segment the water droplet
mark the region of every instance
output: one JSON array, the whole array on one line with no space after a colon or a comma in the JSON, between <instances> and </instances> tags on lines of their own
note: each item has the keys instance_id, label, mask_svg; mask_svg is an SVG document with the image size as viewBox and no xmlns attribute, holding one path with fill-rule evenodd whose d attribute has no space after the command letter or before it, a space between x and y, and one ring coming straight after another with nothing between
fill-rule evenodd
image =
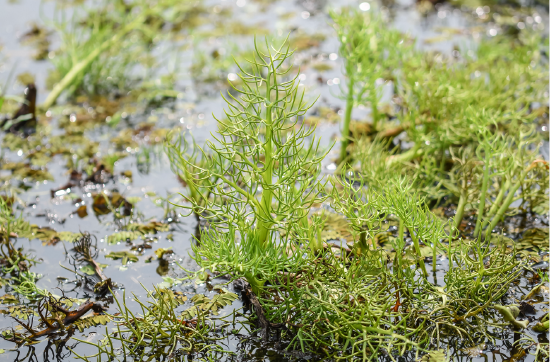
<instances>
[{"instance_id":1,"label":"water droplet","mask_svg":"<svg viewBox=\"0 0 550 362\"><path fill-rule=\"evenodd\" d=\"M364 2L359 5L359 9L362 11L369 11L371 6L370 5L369 3L365 2Z\"/></svg>"}]
</instances>

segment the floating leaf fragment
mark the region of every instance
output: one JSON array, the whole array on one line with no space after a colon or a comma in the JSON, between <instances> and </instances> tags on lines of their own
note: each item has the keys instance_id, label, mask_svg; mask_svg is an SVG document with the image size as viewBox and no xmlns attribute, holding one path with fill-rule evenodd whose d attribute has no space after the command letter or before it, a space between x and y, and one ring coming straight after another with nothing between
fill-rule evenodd
<instances>
[{"instance_id":1,"label":"floating leaf fragment","mask_svg":"<svg viewBox=\"0 0 550 362\"><path fill-rule=\"evenodd\" d=\"M104 257L109 258L115 260L122 259L122 264L125 265L129 262L128 261L132 262L136 262L139 260L138 257L131 252L127 251L119 251L115 252L111 252Z\"/></svg>"},{"instance_id":2,"label":"floating leaf fragment","mask_svg":"<svg viewBox=\"0 0 550 362\"><path fill-rule=\"evenodd\" d=\"M448 360L445 355L445 351L443 350L437 350L435 351L431 351L424 355L420 360L420 362L444 362L448 361Z\"/></svg>"},{"instance_id":3,"label":"floating leaf fragment","mask_svg":"<svg viewBox=\"0 0 550 362\"><path fill-rule=\"evenodd\" d=\"M105 325L110 322L114 318L108 315L88 315L90 316L85 316L74 322L73 325L74 325L78 328L80 332L84 332L84 329L99 325Z\"/></svg>"},{"instance_id":4,"label":"floating leaf fragment","mask_svg":"<svg viewBox=\"0 0 550 362\"><path fill-rule=\"evenodd\" d=\"M199 310L203 312L210 312L215 315L217 315L220 308L229 305L239 297L234 293L228 292L230 293L218 294L211 299L202 294L198 294L192 297L191 300L195 305L182 313L182 318L186 319L190 319L198 314Z\"/></svg>"},{"instance_id":5,"label":"floating leaf fragment","mask_svg":"<svg viewBox=\"0 0 550 362\"><path fill-rule=\"evenodd\" d=\"M14 296L10 294L5 294L4 296L0 297L0 303L5 304L15 304L19 303L18 299Z\"/></svg>"},{"instance_id":6,"label":"floating leaf fragment","mask_svg":"<svg viewBox=\"0 0 550 362\"><path fill-rule=\"evenodd\" d=\"M173 254L174 252L171 247L167 248L160 248L156 250L155 249L155 253L158 259L160 259L164 257L162 256L169 254Z\"/></svg>"},{"instance_id":7,"label":"floating leaf fragment","mask_svg":"<svg viewBox=\"0 0 550 362\"><path fill-rule=\"evenodd\" d=\"M87 207L86 205L81 205L77 210L76 212L77 214L80 218L84 218L84 217L88 216Z\"/></svg>"},{"instance_id":8,"label":"floating leaf fragment","mask_svg":"<svg viewBox=\"0 0 550 362\"><path fill-rule=\"evenodd\" d=\"M108 244L112 245L116 244L120 242L123 242L135 240L141 237L142 233L135 231L123 231L115 233L114 233L108 236L107 236L106 240Z\"/></svg>"},{"instance_id":9,"label":"floating leaf fragment","mask_svg":"<svg viewBox=\"0 0 550 362\"><path fill-rule=\"evenodd\" d=\"M465 353L470 357L478 357L482 354L485 349L486 346L485 343L483 343L481 344L473 347L461 349L461 351Z\"/></svg>"},{"instance_id":10,"label":"floating leaf fragment","mask_svg":"<svg viewBox=\"0 0 550 362\"><path fill-rule=\"evenodd\" d=\"M503 316L504 320L510 323L516 328L521 329L525 329L529 323L529 320L525 320L521 321L516 320L520 313L520 311L518 307L514 305L505 306L499 305L493 305L493 308L499 312Z\"/></svg>"},{"instance_id":11,"label":"floating leaf fragment","mask_svg":"<svg viewBox=\"0 0 550 362\"><path fill-rule=\"evenodd\" d=\"M96 275L96 272L94 267L88 264L86 264L80 268L80 271L88 275L92 276ZM102 264L98 263L98 264L102 270L103 269L108 266L106 265L108 264Z\"/></svg>"},{"instance_id":12,"label":"floating leaf fragment","mask_svg":"<svg viewBox=\"0 0 550 362\"><path fill-rule=\"evenodd\" d=\"M549 328L549 315L547 312L541 319L533 328L534 331L538 333L540 333L547 332Z\"/></svg>"},{"instance_id":13,"label":"floating leaf fragment","mask_svg":"<svg viewBox=\"0 0 550 362\"><path fill-rule=\"evenodd\" d=\"M174 286L182 283L182 281L181 280L170 277L163 277L163 282L159 283L158 286L160 288L165 289L170 288Z\"/></svg>"}]
</instances>

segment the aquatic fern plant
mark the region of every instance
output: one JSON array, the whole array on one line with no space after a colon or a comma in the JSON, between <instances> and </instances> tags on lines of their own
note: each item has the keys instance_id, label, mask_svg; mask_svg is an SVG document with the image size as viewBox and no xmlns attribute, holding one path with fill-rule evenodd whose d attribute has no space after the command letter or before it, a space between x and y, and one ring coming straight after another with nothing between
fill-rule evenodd
<instances>
[{"instance_id":1,"label":"aquatic fern plant","mask_svg":"<svg viewBox=\"0 0 550 362\"><path fill-rule=\"evenodd\" d=\"M472 236L488 238L496 227L511 211L513 203L521 201L520 208L534 210L542 204L547 204L548 194L546 186L548 181L548 163L540 158L538 145L540 138L533 126L521 125L517 127L517 133L509 135L493 130L499 118L482 111L470 115L472 134L477 137L478 144L449 149L453 166L449 172L443 174L438 168L427 171L437 173L436 180L458 199L456 214L454 218L454 227L457 231L468 209L477 209L475 227ZM425 171L430 169L425 167Z\"/></svg>"},{"instance_id":2,"label":"aquatic fern plant","mask_svg":"<svg viewBox=\"0 0 550 362\"><path fill-rule=\"evenodd\" d=\"M152 360L159 360L165 356L169 355L179 360L183 360L182 356L189 355L196 356L200 360L214 360L215 356L226 352L216 343L218 339L211 332L231 323L222 317L217 318L210 316L219 308L231 303L236 297L234 293L220 294L211 300L203 296L197 295L192 299L195 305L182 311L178 308L186 302L187 297L180 294L176 294L170 290L155 287L153 291L147 291L148 302L141 301L135 294L130 298L126 298L125 292L120 298L114 296L119 312L112 315L106 314L107 318L114 321L115 327L111 334L106 326L103 340L96 342L75 338L78 342L96 347L97 353L90 355L79 355L76 351L72 350L76 358L86 361L94 360L125 361L129 359L137 361ZM139 312L131 311L126 304L131 298L139 305Z\"/></svg>"},{"instance_id":3,"label":"aquatic fern plant","mask_svg":"<svg viewBox=\"0 0 550 362\"><path fill-rule=\"evenodd\" d=\"M264 49L255 41L254 59L249 59L246 67L239 63L241 88L234 87L224 98L227 104L225 111L226 120L216 119L219 124L219 130L213 141L206 141L206 150L201 148L201 164L193 163L194 157L172 157L173 168L187 172L185 180L196 193L190 197L182 195L192 205L180 205L192 212L199 210L201 217L208 221L211 227L210 231L201 235L201 245L195 248L197 261L205 268L244 273L257 292L267 271L255 270L266 262L268 254L276 258L288 246L276 230L286 230L287 237L308 228L308 215L310 207L325 200L324 183L320 181L320 162L327 153L321 151L319 140L313 134L315 128L307 126L300 122L301 118L312 105L306 101L304 90L299 83L297 73L290 77L292 69L288 60L293 54L286 39L278 48L273 46L266 40ZM203 182L207 178L215 178L216 182ZM167 147L172 150L178 145L173 143Z\"/></svg>"},{"instance_id":4,"label":"aquatic fern plant","mask_svg":"<svg viewBox=\"0 0 550 362\"><path fill-rule=\"evenodd\" d=\"M397 53L403 41L403 35L396 31L386 29L382 30L384 24L380 18L369 13L361 12L355 10L345 9L340 12L332 12L331 16L334 21L334 27L340 42L339 52L344 62L344 73L347 79L345 93L346 105L343 124L340 158L341 163L347 158L347 148L349 141L351 116L354 106L366 103L370 103L373 127L376 131L381 116L378 109L379 101L381 97L380 90L376 83L378 79L388 75L400 59Z\"/></svg>"},{"instance_id":5,"label":"aquatic fern plant","mask_svg":"<svg viewBox=\"0 0 550 362\"><path fill-rule=\"evenodd\" d=\"M428 324L422 320L415 324L411 308L399 308L404 299L400 299L400 292L405 289L401 284L405 282L387 271L387 266L380 254L370 253L357 258L346 254L339 256L328 253L321 262L305 264L300 273L288 273L276 283L269 286L270 296L260 298L265 308L268 319L285 325L291 333L290 348L305 350L312 349L324 354L325 360L348 361L372 361L383 355L394 361L396 356L411 353L416 357L425 352L427 337L416 338ZM284 329L283 336L288 335Z\"/></svg>"},{"instance_id":6,"label":"aquatic fern plant","mask_svg":"<svg viewBox=\"0 0 550 362\"><path fill-rule=\"evenodd\" d=\"M196 5L190 1L165 0L157 1L140 0L124 2L101 1L88 9L84 5L69 12L63 10L55 11L51 26L56 29L61 42L60 46L52 60L55 68L48 80L53 88L41 107L48 110L64 92L69 96L76 93L93 94L104 94L115 89L130 89L135 93L143 91L142 98L153 98L159 95L172 97L176 94L173 90L160 87L161 81L171 83L171 76L158 76L154 86L140 79L150 79L155 68L155 58L150 56L150 52L158 45L160 38L171 37L172 32L162 32L162 27L170 24L175 27L182 18ZM139 66L143 66L145 72L139 80L135 75Z\"/></svg>"},{"instance_id":7,"label":"aquatic fern plant","mask_svg":"<svg viewBox=\"0 0 550 362\"><path fill-rule=\"evenodd\" d=\"M427 273L424 263L424 257L421 252L420 243L428 246L432 251L433 260L441 249L440 240L446 238L445 223L434 215L428 208L423 197L417 192L412 189L412 183L405 178L388 178L383 186L373 185L366 187L363 183L342 177L330 179L333 185L332 200L332 207L340 213L344 214L349 221L353 230L359 236L358 240L354 240L354 251L360 254L372 250L377 250L376 235L387 230L385 226L387 215L393 215L399 219L399 235L394 244L394 248L397 252L396 266L402 267L401 253L405 250L404 231L408 231L413 242L414 252L423 273L427 277Z\"/></svg>"},{"instance_id":8,"label":"aquatic fern plant","mask_svg":"<svg viewBox=\"0 0 550 362\"><path fill-rule=\"evenodd\" d=\"M392 360L412 351L421 353L457 337L471 345L480 336L492 342L489 328L505 326L495 316L503 308L498 304L522 269L523 264L518 261L515 254L500 248L493 248L479 239L453 241L450 225L432 213L407 178L388 179L385 185L377 185L367 188L360 182L354 182L350 174L346 173L347 178L333 179L332 205L336 210L345 214L355 232L354 248L350 251L343 247L337 252L325 252L322 258L312 259L301 265L300 271L281 271L265 288L265 292L260 298L268 320L287 326L290 331L291 347L306 350L316 346L335 360L376 360L384 354ZM393 250L376 244L376 235L387 230L387 219L399 220L399 236L388 238ZM432 253L433 281L419 275L427 276L420 247L421 242ZM439 286L435 268L445 262L447 255L450 261L449 269L444 271L443 282ZM413 264L404 237L405 229L412 240Z\"/></svg>"}]
</instances>

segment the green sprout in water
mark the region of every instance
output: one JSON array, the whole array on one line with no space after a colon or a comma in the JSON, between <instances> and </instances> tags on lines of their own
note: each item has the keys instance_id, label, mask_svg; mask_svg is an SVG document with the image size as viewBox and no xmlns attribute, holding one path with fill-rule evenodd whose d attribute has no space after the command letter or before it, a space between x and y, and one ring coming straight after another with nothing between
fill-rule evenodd
<instances>
[{"instance_id":1,"label":"green sprout in water","mask_svg":"<svg viewBox=\"0 0 550 362\"><path fill-rule=\"evenodd\" d=\"M186 197L192 206L181 205L191 211L204 210L201 214L212 226L210 231L201 236L201 245L196 247L197 261L204 267L219 267L228 273L227 265L245 274L257 293L265 278L264 272L253 270L259 266L245 267L239 257L252 258L259 263L272 254L276 261L284 248L285 241L277 240L276 229L293 231L285 235L295 235L307 228L309 208L327 198L323 196L324 184L319 180L320 162L327 153L321 153L319 140L312 136L315 129L300 123L301 118L312 105L305 100L305 95L297 80L298 76L289 77L291 70L288 60L293 53L290 49L286 40L278 47L271 46L266 39L266 49L262 49L255 41L255 53L247 68L239 64L242 88L235 88L226 100L228 108L224 111L228 121L218 120L220 129L214 141L207 141L208 152L201 149L203 162L199 165L190 163L194 158L174 157L177 169L195 173L184 178L192 191L192 197ZM216 183L198 183L206 177L215 177ZM318 245L316 238L311 243Z\"/></svg>"},{"instance_id":2,"label":"green sprout in water","mask_svg":"<svg viewBox=\"0 0 550 362\"><path fill-rule=\"evenodd\" d=\"M354 10L346 9L339 13L332 11L331 16L335 22L334 26L340 42L339 52L344 62L344 73L347 79L346 88L346 105L343 124L340 157L340 162L344 162L348 156L347 149L350 138L350 125L353 108L357 105L369 102L371 109L373 130L376 131L381 117L378 108L380 97L380 90L376 83L378 79L387 76L399 58L396 53L403 41L402 36L399 32L385 29L382 20L366 12L361 12Z\"/></svg>"}]
</instances>

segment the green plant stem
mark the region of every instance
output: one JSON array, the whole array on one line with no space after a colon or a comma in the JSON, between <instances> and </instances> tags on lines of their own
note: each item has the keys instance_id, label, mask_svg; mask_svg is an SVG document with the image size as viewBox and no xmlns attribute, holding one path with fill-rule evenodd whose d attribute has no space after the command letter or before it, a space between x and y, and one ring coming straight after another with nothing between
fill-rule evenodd
<instances>
[{"instance_id":1,"label":"green plant stem","mask_svg":"<svg viewBox=\"0 0 550 362\"><path fill-rule=\"evenodd\" d=\"M418 239L414 233L414 230L410 229L409 229L412 240L414 245L415 251L419 259L419 263L423 273L426 278L428 275L423 258L421 254L420 247Z\"/></svg>"},{"instance_id":2,"label":"green plant stem","mask_svg":"<svg viewBox=\"0 0 550 362\"><path fill-rule=\"evenodd\" d=\"M273 76L273 84L277 85L276 72L274 68L268 69L268 73L266 81L266 119L265 142L263 146L265 158L264 169L262 173L262 177L265 184L262 193L260 205L257 236L259 245L264 247L267 245L267 241L271 225L269 221L271 214L272 191L271 186L273 182L273 161L272 157L273 149L272 141L273 133L273 128L272 111L273 103L271 103L271 76ZM275 95L277 101L278 99L278 88L275 86Z\"/></svg>"},{"instance_id":3,"label":"green plant stem","mask_svg":"<svg viewBox=\"0 0 550 362\"><path fill-rule=\"evenodd\" d=\"M187 180L186 180L189 187L190 193L191 198L195 201L196 204L202 204L205 200L205 195L203 195L197 187L194 179L190 172L186 169L185 168L185 172ZM199 220L200 222L201 211L200 213L200 208L196 206L193 206L193 212L198 223ZM206 199L208 199L208 196L206 196Z\"/></svg>"},{"instance_id":4,"label":"green plant stem","mask_svg":"<svg viewBox=\"0 0 550 362\"><path fill-rule=\"evenodd\" d=\"M472 289L476 291L480 289L478 289L482 284L484 277L486 268L485 270L484 259L486 254L483 252L480 238L479 238L475 240L475 252L478 252L477 253L478 275L475 282L475 287Z\"/></svg>"},{"instance_id":5,"label":"green plant stem","mask_svg":"<svg viewBox=\"0 0 550 362\"><path fill-rule=\"evenodd\" d=\"M398 231L398 238L396 242L396 257L398 264L398 275L401 276L402 272L402 254L404 246L404 224L402 220L400 218L399 222Z\"/></svg>"},{"instance_id":6,"label":"green plant stem","mask_svg":"<svg viewBox=\"0 0 550 362\"><path fill-rule=\"evenodd\" d=\"M485 161L483 178L479 205L478 210L476 224L474 232L474 237L477 237L480 232L485 205L486 199L486 195L488 187L489 179L489 161L491 156L487 149L485 152Z\"/></svg>"},{"instance_id":7,"label":"green plant stem","mask_svg":"<svg viewBox=\"0 0 550 362\"><path fill-rule=\"evenodd\" d=\"M509 191L507 196L495 216L492 220L485 233L485 237L487 238L491 232L501 219L503 219L505 213L514 200L515 194L520 187L522 182L527 175L528 170L524 170L521 174L519 179Z\"/></svg>"},{"instance_id":8,"label":"green plant stem","mask_svg":"<svg viewBox=\"0 0 550 362\"><path fill-rule=\"evenodd\" d=\"M496 198L486 216L485 221L482 222L482 226L480 232L481 232L488 223L490 218L495 214L498 209L498 208L502 201L506 192L510 187L510 183L511 185L510 179L507 178L500 190Z\"/></svg>"},{"instance_id":9,"label":"green plant stem","mask_svg":"<svg viewBox=\"0 0 550 362\"><path fill-rule=\"evenodd\" d=\"M351 75L350 77L350 81L348 85L348 92L346 104L346 108L344 118L344 123L342 132L341 145L340 158L339 163L343 163L347 156L347 149L349 142L349 128L351 120L351 114L353 109L354 99L353 89L355 80ZM349 71L348 74L352 74Z\"/></svg>"},{"instance_id":10,"label":"green plant stem","mask_svg":"<svg viewBox=\"0 0 550 362\"><path fill-rule=\"evenodd\" d=\"M463 218L464 212L465 207L467 202L467 192L466 181L467 180L463 179L462 184L462 188L457 208L455 217L453 221L453 225L454 229L458 232L460 224Z\"/></svg>"},{"instance_id":11,"label":"green plant stem","mask_svg":"<svg viewBox=\"0 0 550 362\"><path fill-rule=\"evenodd\" d=\"M397 162L407 162L412 160L422 154L423 150L422 151L420 143L416 143L413 147L405 152L401 153L401 154L389 156L387 159L387 163L390 164Z\"/></svg>"},{"instance_id":12,"label":"green plant stem","mask_svg":"<svg viewBox=\"0 0 550 362\"><path fill-rule=\"evenodd\" d=\"M128 33L142 24L144 19L152 10L146 10L138 16L131 22L122 28L114 35L110 38L106 40L91 52L83 59L72 66L70 70L63 78L60 82L56 84L44 102L41 106L42 109L47 109L51 107L64 90L70 86L78 76L78 75L86 70L90 64L104 52L112 46L116 44Z\"/></svg>"},{"instance_id":13,"label":"green plant stem","mask_svg":"<svg viewBox=\"0 0 550 362\"><path fill-rule=\"evenodd\" d=\"M361 253L366 253L368 249L366 235L367 237L367 231L365 230L361 230L360 233L358 245L359 245L359 249ZM374 245L374 239L373 241L373 247Z\"/></svg>"},{"instance_id":14,"label":"green plant stem","mask_svg":"<svg viewBox=\"0 0 550 362\"><path fill-rule=\"evenodd\" d=\"M378 101L376 91L376 86L373 82L371 93L371 108L373 124L373 130L375 131L377 130L379 118L380 118L378 108Z\"/></svg>"},{"instance_id":15,"label":"green plant stem","mask_svg":"<svg viewBox=\"0 0 550 362\"><path fill-rule=\"evenodd\" d=\"M262 289L264 282L265 281L262 281L250 272L244 272L244 275L247 280L251 286L252 290L257 296L261 296L262 294Z\"/></svg>"},{"instance_id":16,"label":"green plant stem","mask_svg":"<svg viewBox=\"0 0 550 362\"><path fill-rule=\"evenodd\" d=\"M434 282L436 279L436 264L437 256L436 254L437 250L435 241L434 241L432 249L432 271L434 279Z\"/></svg>"},{"instance_id":17,"label":"green plant stem","mask_svg":"<svg viewBox=\"0 0 550 362\"><path fill-rule=\"evenodd\" d=\"M265 247L267 243L270 227L271 226L269 221L271 214L272 191L270 187L263 187L260 205L257 236L259 245ZM264 169L262 175L265 185L271 186L273 182L272 138L273 134L272 121L272 105L270 104L267 108L265 142L263 146L265 157ZM269 103L269 95L270 91L269 82L269 76L268 78L267 86L268 100Z\"/></svg>"},{"instance_id":18,"label":"green plant stem","mask_svg":"<svg viewBox=\"0 0 550 362\"><path fill-rule=\"evenodd\" d=\"M323 247L322 238L321 234L322 228L318 226L313 223L310 225L308 221L308 214L306 210L303 210L303 216L299 222L303 225L300 226L306 230L307 230L307 233L309 241L309 247L314 254L321 250Z\"/></svg>"},{"instance_id":19,"label":"green plant stem","mask_svg":"<svg viewBox=\"0 0 550 362\"><path fill-rule=\"evenodd\" d=\"M320 227L318 227L316 231L316 246L317 250L319 250L323 247L322 236L322 231Z\"/></svg>"},{"instance_id":20,"label":"green plant stem","mask_svg":"<svg viewBox=\"0 0 550 362\"><path fill-rule=\"evenodd\" d=\"M402 220L399 220L398 233L398 239L399 247L402 248L403 248L404 244L404 225Z\"/></svg>"},{"instance_id":21,"label":"green plant stem","mask_svg":"<svg viewBox=\"0 0 550 362\"><path fill-rule=\"evenodd\" d=\"M456 186L451 182L448 180L441 179L440 181L439 179L440 184L450 191L452 193L456 195L456 194L460 194L460 188Z\"/></svg>"}]
</instances>

